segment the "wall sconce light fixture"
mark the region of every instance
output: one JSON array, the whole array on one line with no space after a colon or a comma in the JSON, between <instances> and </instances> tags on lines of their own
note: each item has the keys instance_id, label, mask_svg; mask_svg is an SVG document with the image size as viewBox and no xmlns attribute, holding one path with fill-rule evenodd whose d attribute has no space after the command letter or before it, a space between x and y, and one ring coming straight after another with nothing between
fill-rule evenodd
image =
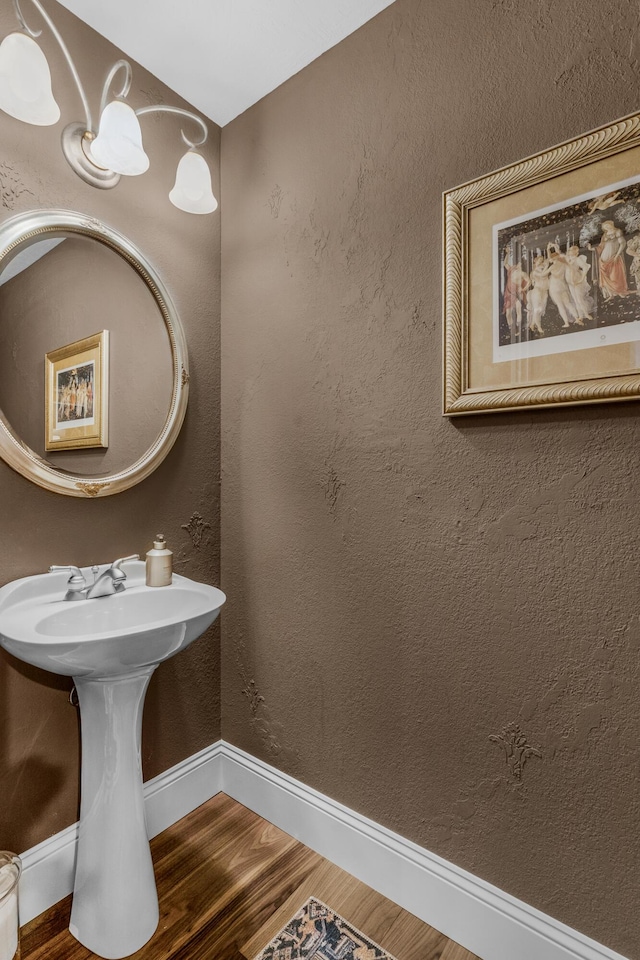
<instances>
[{"instance_id":1,"label":"wall sconce light fixture","mask_svg":"<svg viewBox=\"0 0 640 960\"><path fill-rule=\"evenodd\" d=\"M198 126L200 135L194 142L181 133L188 150L178 164L175 184L168 197L175 207L190 213L204 214L213 212L218 205L212 191L210 171L205 159L196 149L207 140L208 128L200 116L181 108L161 104L134 109L125 101L131 86L132 68L127 60L118 60L109 71L102 92L98 132L94 130L89 103L75 66L63 38L39 0L31 0L53 34L65 57L81 99L85 114L85 122L72 122L63 129L61 140L62 150L69 164L82 179L93 186L106 189L116 186L122 176L136 176L144 173L149 167L149 159L144 151L139 117L150 112L166 112L186 117ZM16 14L24 32L12 32L0 43L0 109L16 119L35 125L53 125L60 119L60 109L53 95L50 70L46 57L35 40L42 32L33 30L26 22L18 0L13 0ZM120 90L109 100L112 86L118 73L125 75Z\"/></svg>"}]
</instances>

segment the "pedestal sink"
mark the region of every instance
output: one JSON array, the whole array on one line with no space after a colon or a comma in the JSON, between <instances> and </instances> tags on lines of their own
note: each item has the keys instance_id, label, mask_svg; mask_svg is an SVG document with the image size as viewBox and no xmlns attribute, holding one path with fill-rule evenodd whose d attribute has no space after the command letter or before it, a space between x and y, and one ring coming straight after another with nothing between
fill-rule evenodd
<instances>
[{"instance_id":1,"label":"pedestal sink","mask_svg":"<svg viewBox=\"0 0 640 960\"><path fill-rule=\"evenodd\" d=\"M134 560L123 566L127 576L125 591L111 596L73 602L64 600L68 573L43 574L18 580L0 589L0 645L19 659L52 672L73 677L79 697L82 735L81 804L76 872L70 931L86 948L108 960L118 960L140 949L152 936L158 924L158 901L145 821L140 750L143 703L149 680L157 665L182 650L199 637L216 618L226 596L218 589L174 574L172 585L156 589L145 586L145 564ZM89 584L93 577L88 567L82 571Z\"/></svg>"}]
</instances>

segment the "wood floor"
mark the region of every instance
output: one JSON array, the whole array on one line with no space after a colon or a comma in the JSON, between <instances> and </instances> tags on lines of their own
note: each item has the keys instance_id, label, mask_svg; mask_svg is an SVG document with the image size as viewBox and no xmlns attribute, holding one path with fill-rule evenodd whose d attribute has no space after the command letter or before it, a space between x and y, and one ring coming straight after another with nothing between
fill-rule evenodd
<instances>
[{"instance_id":1,"label":"wood floor","mask_svg":"<svg viewBox=\"0 0 640 960\"><path fill-rule=\"evenodd\" d=\"M478 960L470 953L319 856L310 849L221 793L151 841L160 903L160 924L152 940L132 956L137 960L252 960L311 895L317 896L399 960ZM70 896L25 926L22 931L21 960L90 960L94 955L74 939L67 930L71 900Z\"/></svg>"}]
</instances>

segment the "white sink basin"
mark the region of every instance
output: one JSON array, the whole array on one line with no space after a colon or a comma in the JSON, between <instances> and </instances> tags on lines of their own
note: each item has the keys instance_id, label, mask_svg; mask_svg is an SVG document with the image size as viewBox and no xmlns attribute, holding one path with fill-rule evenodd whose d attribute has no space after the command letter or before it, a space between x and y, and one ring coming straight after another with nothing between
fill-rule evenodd
<instances>
[{"instance_id":1,"label":"white sink basin","mask_svg":"<svg viewBox=\"0 0 640 960\"><path fill-rule=\"evenodd\" d=\"M218 589L175 574L171 586L161 588L145 586L145 567L142 561L129 561L124 567L127 577L124 593L90 600L64 601L68 573L44 574L16 581L0 589L0 644L17 658L54 673L76 677L102 677L122 675L138 668L158 664L183 649L199 637L216 618L225 600L224 594ZM92 582L93 574L86 567L83 572L88 583Z\"/></svg>"},{"instance_id":2,"label":"white sink basin","mask_svg":"<svg viewBox=\"0 0 640 960\"><path fill-rule=\"evenodd\" d=\"M119 960L136 952L153 936L159 917L157 894L146 829L140 750L143 706L148 683L158 664L187 647L215 620L226 598L219 589L174 574L171 586L151 589L145 585L145 564L139 560L122 564L127 577L124 592L89 600L65 601L68 572L38 575L13 582L0 589L0 645L20 659L48 671L74 677L80 705L82 740L81 805L73 903L69 930L87 949L108 960ZM88 584L94 581L90 568L82 570Z\"/></svg>"}]
</instances>

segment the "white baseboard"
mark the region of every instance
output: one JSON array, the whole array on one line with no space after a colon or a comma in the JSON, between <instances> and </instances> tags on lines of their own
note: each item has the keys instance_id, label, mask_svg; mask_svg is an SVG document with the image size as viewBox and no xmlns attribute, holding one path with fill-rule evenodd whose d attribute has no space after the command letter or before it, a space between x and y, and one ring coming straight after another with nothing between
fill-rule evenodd
<instances>
[{"instance_id":1,"label":"white baseboard","mask_svg":"<svg viewBox=\"0 0 640 960\"><path fill-rule=\"evenodd\" d=\"M152 838L221 791L221 764L222 742L218 741L144 784L145 806L148 834ZM19 895L21 925L26 923L72 892L73 886L78 828L77 823L21 854L23 866Z\"/></svg>"},{"instance_id":2,"label":"white baseboard","mask_svg":"<svg viewBox=\"0 0 640 960\"><path fill-rule=\"evenodd\" d=\"M485 960L626 960L622 956L463 870L225 742L222 751L222 788L224 792L477 955Z\"/></svg>"},{"instance_id":3,"label":"white baseboard","mask_svg":"<svg viewBox=\"0 0 640 960\"><path fill-rule=\"evenodd\" d=\"M23 866L19 889L19 909L21 926L72 892L75 864L78 824L76 823L26 851L20 855Z\"/></svg>"},{"instance_id":4,"label":"white baseboard","mask_svg":"<svg viewBox=\"0 0 640 960\"><path fill-rule=\"evenodd\" d=\"M485 960L626 960L620 955L508 894L229 744L219 741L144 784L149 837L157 835L221 790ZM20 886L20 916L23 924L72 892L77 834L77 823L23 854L23 873Z\"/></svg>"},{"instance_id":5,"label":"white baseboard","mask_svg":"<svg viewBox=\"0 0 640 960\"><path fill-rule=\"evenodd\" d=\"M150 840L218 793L222 791L221 760L224 745L222 741L218 741L212 745L202 750L144 784L145 808L148 833Z\"/></svg>"}]
</instances>

